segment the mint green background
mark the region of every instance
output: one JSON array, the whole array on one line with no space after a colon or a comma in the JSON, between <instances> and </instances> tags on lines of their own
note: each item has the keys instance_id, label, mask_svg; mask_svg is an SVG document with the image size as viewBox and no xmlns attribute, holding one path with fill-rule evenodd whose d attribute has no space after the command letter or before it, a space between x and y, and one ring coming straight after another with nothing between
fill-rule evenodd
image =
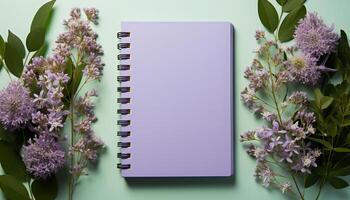
<instances>
[{"instance_id":1,"label":"mint green background","mask_svg":"<svg viewBox=\"0 0 350 200\"><path fill-rule=\"evenodd\" d=\"M93 200L97 199L110 200L177 200L181 199L202 200L217 199L224 200L243 199L247 200L256 199L262 200L279 199L287 199L277 190L268 191L255 182L253 175L255 163L247 155L239 142L239 134L260 125L253 115L240 102L239 93L247 83L243 78L243 72L246 66L251 62L256 45L253 37L256 29L262 28L257 13L257 0L251 0L135 0L58 0L55 6L55 11L51 29L48 36L52 46L56 37L63 29L62 20L67 18L72 7L89 7L94 6L100 10L100 24L96 29L99 34L99 40L102 44L105 52L104 61L106 65L102 81L95 85L100 92L101 96L96 103L96 113L99 120L95 127L98 134L106 143L107 151L101 156L101 160L97 170L90 171L90 175L81 179L75 193L75 200ZM230 181L208 180L203 179L193 180L138 181L128 184L121 176L116 167L118 161L116 157L117 151L116 144L118 139L116 135L117 128L116 124L117 118L116 111L117 107L116 100L116 56L117 52L116 45L117 41L116 34L120 29L120 20L183 21L230 21L235 27L235 65L236 69L235 84L236 92L235 96L236 106L235 110L236 116L236 174ZM47 0L0 0L0 34L6 38L8 28L24 40L28 32L31 20L37 9ZM309 11L316 11L324 18L327 23L335 23L337 31L341 28L350 33L349 13L350 0L323 0L313 1L309 0L307 7ZM330 199L335 200L350 199L350 192L348 188L336 192L327 190L323 192L322 200ZM58 199L66 199L66 191L67 187L65 183L64 174L60 173L60 194ZM3 71L0 76L0 87L3 88L8 79Z\"/></svg>"}]
</instances>

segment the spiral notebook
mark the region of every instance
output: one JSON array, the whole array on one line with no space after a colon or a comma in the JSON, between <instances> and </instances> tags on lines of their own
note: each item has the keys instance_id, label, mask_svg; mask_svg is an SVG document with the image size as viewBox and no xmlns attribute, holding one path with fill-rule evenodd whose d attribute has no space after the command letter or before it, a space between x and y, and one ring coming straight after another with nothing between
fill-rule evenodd
<instances>
[{"instance_id":1,"label":"spiral notebook","mask_svg":"<svg viewBox=\"0 0 350 200\"><path fill-rule=\"evenodd\" d=\"M118 68L119 72L118 79L120 83L117 91L121 93L118 98L120 118L118 124L120 128L118 132L120 152L117 154L120 159L119 167L123 177L218 177L231 176L233 172L233 55L233 27L230 23L222 22L121 22L121 30L118 34L120 52L118 56L119 63Z\"/></svg>"}]
</instances>

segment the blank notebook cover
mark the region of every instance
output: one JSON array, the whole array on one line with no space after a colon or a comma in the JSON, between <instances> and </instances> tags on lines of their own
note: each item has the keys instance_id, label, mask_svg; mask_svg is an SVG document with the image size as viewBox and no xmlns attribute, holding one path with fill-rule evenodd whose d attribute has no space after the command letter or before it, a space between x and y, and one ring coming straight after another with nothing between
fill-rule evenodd
<instances>
[{"instance_id":1,"label":"blank notebook cover","mask_svg":"<svg viewBox=\"0 0 350 200\"><path fill-rule=\"evenodd\" d=\"M233 86L233 27L230 23L222 22L121 22L121 32L118 33L120 54L117 56L120 61L118 67L119 71L118 80L121 85L117 88L120 93L118 98L120 119L118 120L120 141L117 143L120 148L118 169L120 168L122 177L214 177L231 176L233 172L233 100L232 96Z\"/></svg>"}]
</instances>

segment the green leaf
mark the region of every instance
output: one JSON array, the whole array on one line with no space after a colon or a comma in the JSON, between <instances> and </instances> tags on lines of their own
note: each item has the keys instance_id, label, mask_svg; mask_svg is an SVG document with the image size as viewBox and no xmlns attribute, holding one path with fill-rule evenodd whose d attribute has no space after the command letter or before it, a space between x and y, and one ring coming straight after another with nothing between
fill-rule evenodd
<instances>
[{"instance_id":1,"label":"green leaf","mask_svg":"<svg viewBox=\"0 0 350 200\"><path fill-rule=\"evenodd\" d=\"M346 141L347 144L350 144L350 133L348 133Z\"/></svg>"},{"instance_id":2,"label":"green leaf","mask_svg":"<svg viewBox=\"0 0 350 200\"><path fill-rule=\"evenodd\" d=\"M26 39L26 44L28 51L33 52L41 48L43 45L45 41L45 29L43 28L38 28L33 30L31 30Z\"/></svg>"},{"instance_id":3,"label":"green leaf","mask_svg":"<svg viewBox=\"0 0 350 200\"><path fill-rule=\"evenodd\" d=\"M74 83L73 88L72 88L74 92L73 91L74 95L77 91L79 86L82 79L83 74L83 70L86 65L85 64L81 64L77 66L74 71L75 74L74 77L75 80L73 81Z\"/></svg>"},{"instance_id":4,"label":"green leaf","mask_svg":"<svg viewBox=\"0 0 350 200\"><path fill-rule=\"evenodd\" d=\"M8 46L14 47L14 50L15 48L20 57L21 58L23 59L25 56L26 55L25 48L20 38L13 33L9 30L8 32L7 45L10 45Z\"/></svg>"},{"instance_id":5,"label":"green leaf","mask_svg":"<svg viewBox=\"0 0 350 200\"><path fill-rule=\"evenodd\" d=\"M277 1L279 5L283 6L287 1L288 0L275 0Z\"/></svg>"},{"instance_id":6,"label":"green leaf","mask_svg":"<svg viewBox=\"0 0 350 200\"><path fill-rule=\"evenodd\" d=\"M329 179L329 183L335 188L337 189L341 189L349 186L349 185L346 181L342 179L337 177L332 177L334 178Z\"/></svg>"},{"instance_id":7,"label":"green leaf","mask_svg":"<svg viewBox=\"0 0 350 200\"><path fill-rule=\"evenodd\" d=\"M4 57L5 47L5 42L1 35L0 36L0 56L3 57Z\"/></svg>"},{"instance_id":8,"label":"green leaf","mask_svg":"<svg viewBox=\"0 0 350 200\"><path fill-rule=\"evenodd\" d=\"M320 90L319 88L318 88L314 90L315 97L315 101L314 101L317 107L317 108L324 109L328 108L331 104L333 101L333 97L324 96Z\"/></svg>"},{"instance_id":9,"label":"green leaf","mask_svg":"<svg viewBox=\"0 0 350 200\"><path fill-rule=\"evenodd\" d=\"M272 33L275 31L278 25L279 21L277 12L273 5L267 0L258 0L258 12L260 20L267 30Z\"/></svg>"},{"instance_id":10,"label":"green leaf","mask_svg":"<svg viewBox=\"0 0 350 200\"><path fill-rule=\"evenodd\" d=\"M311 187L313 185L319 180L319 176L318 176L315 174L311 174L307 175L305 182L305 188Z\"/></svg>"},{"instance_id":11,"label":"green leaf","mask_svg":"<svg viewBox=\"0 0 350 200\"><path fill-rule=\"evenodd\" d=\"M332 121L333 122L329 122L328 124L327 131L328 134L326 134L332 136L330 137L334 137L338 134L337 133L338 128L337 130L337 124Z\"/></svg>"},{"instance_id":12,"label":"green leaf","mask_svg":"<svg viewBox=\"0 0 350 200\"><path fill-rule=\"evenodd\" d=\"M39 179L34 181L31 186L32 186L32 191L34 196L36 200L53 200L56 198L58 189L57 188L57 184L56 177L54 176L52 176L48 178L44 180L45 179Z\"/></svg>"},{"instance_id":13,"label":"green leaf","mask_svg":"<svg viewBox=\"0 0 350 200\"><path fill-rule=\"evenodd\" d=\"M320 104L321 102L321 109L325 109L329 107L333 101L333 98L332 97L324 96L323 95L323 99L322 97Z\"/></svg>"},{"instance_id":14,"label":"green leaf","mask_svg":"<svg viewBox=\"0 0 350 200\"><path fill-rule=\"evenodd\" d=\"M288 0L284 5L282 8L282 11L285 12L289 12L302 5L305 3L305 0Z\"/></svg>"},{"instance_id":15,"label":"green leaf","mask_svg":"<svg viewBox=\"0 0 350 200\"><path fill-rule=\"evenodd\" d=\"M339 126L344 127L350 126L350 120L349 119L345 119L347 120L344 120L342 124Z\"/></svg>"},{"instance_id":16,"label":"green leaf","mask_svg":"<svg viewBox=\"0 0 350 200\"><path fill-rule=\"evenodd\" d=\"M0 124L0 141L2 140L10 143L14 141L14 138L10 136L14 136L10 134L12 133L7 132Z\"/></svg>"},{"instance_id":17,"label":"green leaf","mask_svg":"<svg viewBox=\"0 0 350 200\"><path fill-rule=\"evenodd\" d=\"M317 108L321 108L321 99L323 96L323 95L320 90L321 89L317 88L314 90L315 100L316 101L314 101Z\"/></svg>"},{"instance_id":18,"label":"green leaf","mask_svg":"<svg viewBox=\"0 0 350 200\"><path fill-rule=\"evenodd\" d=\"M350 153L350 148L337 147L337 148L332 149L336 152L345 153Z\"/></svg>"},{"instance_id":19,"label":"green leaf","mask_svg":"<svg viewBox=\"0 0 350 200\"><path fill-rule=\"evenodd\" d=\"M299 6L287 15L284 19L281 25L278 33L278 37L281 42L287 42L293 39L294 32L297 25L300 20L300 19L304 18L306 14L306 10L305 6Z\"/></svg>"},{"instance_id":20,"label":"green leaf","mask_svg":"<svg viewBox=\"0 0 350 200\"><path fill-rule=\"evenodd\" d=\"M44 44L40 47L41 48L36 51L31 59L33 59L35 57L41 56L45 56L46 53L48 48L48 44L44 42Z\"/></svg>"},{"instance_id":21,"label":"green leaf","mask_svg":"<svg viewBox=\"0 0 350 200\"><path fill-rule=\"evenodd\" d=\"M30 30L33 31L37 29L44 29L44 31L47 24L49 16L51 12L53 6L55 2L55 0L51 0L53 1L50 1L41 6L36 13L32 21Z\"/></svg>"},{"instance_id":22,"label":"green leaf","mask_svg":"<svg viewBox=\"0 0 350 200\"><path fill-rule=\"evenodd\" d=\"M15 150L10 143L4 141L0 141L0 162L3 169L5 173L11 175L15 177L19 180L24 181L27 179L26 169L24 164L20 156Z\"/></svg>"},{"instance_id":23,"label":"green leaf","mask_svg":"<svg viewBox=\"0 0 350 200\"><path fill-rule=\"evenodd\" d=\"M30 200L27 190L22 183L15 178L15 177L8 175L0 175L0 187L2 190L7 200Z\"/></svg>"},{"instance_id":24,"label":"green leaf","mask_svg":"<svg viewBox=\"0 0 350 200\"><path fill-rule=\"evenodd\" d=\"M23 44L19 38L10 31L9 30L8 37L4 56L5 62L10 72L14 75L18 77L20 77L22 73L23 69L23 59L25 55L25 50Z\"/></svg>"},{"instance_id":25,"label":"green leaf","mask_svg":"<svg viewBox=\"0 0 350 200\"><path fill-rule=\"evenodd\" d=\"M338 55L340 59L343 63L344 64L350 64L350 49L347 36L345 32L346 31L341 30L341 36L339 40L338 51Z\"/></svg>"},{"instance_id":26,"label":"green leaf","mask_svg":"<svg viewBox=\"0 0 350 200\"><path fill-rule=\"evenodd\" d=\"M0 73L2 69L3 67L3 63L1 59L0 62Z\"/></svg>"},{"instance_id":27,"label":"green leaf","mask_svg":"<svg viewBox=\"0 0 350 200\"><path fill-rule=\"evenodd\" d=\"M73 75L75 67L73 62L71 58L69 57L66 62L65 72L70 78L70 79L67 85L68 85L67 89L67 93L66 96L69 97L70 97L70 94L72 90L73 84L72 86L73 82Z\"/></svg>"},{"instance_id":28,"label":"green leaf","mask_svg":"<svg viewBox=\"0 0 350 200\"><path fill-rule=\"evenodd\" d=\"M309 140L316 142L321 144L329 149L333 149L332 145L327 141L325 140L316 138L308 137Z\"/></svg>"},{"instance_id":29,"label":"green leaf","mask_svg":"<svg viewBox=\"0 0 350 200\"><path fill-rule=\"evenodd\" d=\"M333 177L336 176L345 176L350 175L350 166L346 166L346 167L338 169L332 169L329 174L329 176Z\"/></svg>"}]
</instances>

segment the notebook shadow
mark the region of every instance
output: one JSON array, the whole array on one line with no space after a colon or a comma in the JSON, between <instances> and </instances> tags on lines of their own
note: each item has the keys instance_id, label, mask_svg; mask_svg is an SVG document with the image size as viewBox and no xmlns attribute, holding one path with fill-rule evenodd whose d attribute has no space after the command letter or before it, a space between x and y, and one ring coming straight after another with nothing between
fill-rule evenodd
<instances>
[{"instance_id":1,"label":"notebook shadow","mask_svg":"<svg viewBox=\"0 0 350 200\"><path fill-rule=\"evenodd\" d=\"M135 188L133 189L142 188L144 189L149 188L170 188L168 187L177 188L198 187L202 188L213 187L213 186L218 187L231 187L235 185L235 179L234 175L229 177L188 177L184 178L176 177L147 178L125 178L126 182L130 188Z\"/></svg>"},{"instance_id":2,"label":"notebook shadow","mask_svg":"<svg viewBox=\"0 0 350 200\"><path fill-rule=\"evenodd\" d=\"M232 122L231 124L233 148L232 151L233 171L233 175L228 177L162 177L142 178L138 178L134 177L130 178L125 178L127 185L132 189L139 189L162 188L195 188L193 187L202 188L224 188L231 188L235 185L236 179L236 172L235 168L236 158L235 154L237 149L235 141L236 135L236 120L235 103L236 103L235 96L236 98L235 90L236 82L235 75L235 48L236 40L234 36L234 28L231 24L231 32L233 39L233 43L231 47L232 56L231 57L231 64L232 68L231 75L232 76L231 81L231 118Z\"/></svg>"}]
</instances>

